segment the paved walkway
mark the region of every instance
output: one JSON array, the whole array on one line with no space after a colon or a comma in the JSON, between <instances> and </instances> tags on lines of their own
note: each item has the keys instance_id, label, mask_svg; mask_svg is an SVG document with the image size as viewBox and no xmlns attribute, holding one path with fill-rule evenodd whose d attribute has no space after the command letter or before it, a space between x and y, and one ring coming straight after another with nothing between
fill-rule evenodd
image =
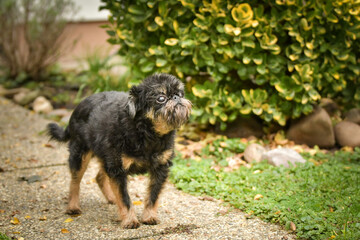
<instances>
[{"instance_id":1,"label":"paved walkway","mask_svg":"<svg viewBox=\"0 0 360 240\"><path fill-rule=\"evenodd\" d=\"M244 213L229 208L220 202L210 198L206 200L186 194L176 189L172 184L168 183L160 199L159 216L161 223L155 226L141 225L139 229L126 230L122 229L117 221L117 213L116 206L107 204L94 179L97 171L96 163L91 164L82 181L80 197L83 214L77 217L71 217L65 214L69 181L69 172L66 164L68 153L65 145L49 142L44 133L45 126L49 121L40 116L20 107L5 99L0 97L0 232L17 239L165 239L295 239L295 236L290 234L279 226L263 222L256 218L247 219ZM132 199L136 204L135 209L139 218L143 207L142 201L145 193L146 177L138 176L130 178L130 187L129 191Z\"/></svg>"}]
</instances>

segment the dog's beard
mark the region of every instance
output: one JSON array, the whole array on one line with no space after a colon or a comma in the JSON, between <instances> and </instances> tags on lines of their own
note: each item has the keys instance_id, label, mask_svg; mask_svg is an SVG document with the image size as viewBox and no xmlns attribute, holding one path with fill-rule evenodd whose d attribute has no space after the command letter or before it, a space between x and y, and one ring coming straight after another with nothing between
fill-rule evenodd
<instances>
[{"instance_id":1,"label":"dog's beard","mask_svg":"<svg viewBox=\"0 0 360 240\"><path fill-rule=\"evenodd\" d=\"M156 111L152 109L148 112L147 117L153 122L155 130L160 133L164 134L169 132L180 127L186 123L190 117L192 106L190 101L186 99L181 99L180 101L170 100L162 107Z\"/></svg>"}]
</instances>

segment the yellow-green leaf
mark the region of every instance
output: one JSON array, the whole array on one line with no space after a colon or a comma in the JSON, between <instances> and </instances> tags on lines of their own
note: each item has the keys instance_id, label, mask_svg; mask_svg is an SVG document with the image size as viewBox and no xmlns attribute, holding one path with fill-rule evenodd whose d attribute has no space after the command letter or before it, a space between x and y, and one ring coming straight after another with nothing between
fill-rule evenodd
<instances>
[{"instance_id":1,"label":"yellow-green leaf","mask_svg":"<svg viewBox=\"0 0 360 240\"><path fill-rule=\"evenodd\" d=\"M154 20L158 26L159 25L161 28L164 24L163 20L160 16L156 16Z\"/></svg>"},{"instance_id":2,"label":"yellow-green leaf","mask_svg":"<svg viewBox=\"0 0 360 240\"><path fill-rule=\"evenodd\" d=\"M237 22L246 22L252 19L253 17L253 12L249 4L247 3L243 3L241 4L240 4L236 7L233 8L231 12L232 18Z\"/></svg>"},{"instance_id":3,"label":"yellow-green leaf","mask_svg":"<svg viewBox=\"0 0 360 240\"><path fill-rule=\"evenodd\" d=\"M166 39L164 43L166 44L164 45L173 46L177 44L179 40L175 38L170 38Z\"/></svg>"}]
</instances>

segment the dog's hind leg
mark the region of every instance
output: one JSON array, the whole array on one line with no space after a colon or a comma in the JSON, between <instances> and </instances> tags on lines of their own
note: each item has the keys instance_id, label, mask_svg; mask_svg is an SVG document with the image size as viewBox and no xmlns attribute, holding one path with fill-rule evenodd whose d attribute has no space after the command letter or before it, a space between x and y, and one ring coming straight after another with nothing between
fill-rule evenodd
<instances>
[{"instance_id":1,"label":"dog's hind leg","mask_svg":"<svg viewBox=\"0 0 360 240\"><path fill-rule=\"evenodd\" d=\"M157 216L158 199L160 194L168 175L168 166L166 165L160 165L159 167L155 169L150 172L150 183L148 189L147 197L145 201L145 207L143 212L142 219L141 221L145 224L151 225L155 225L159 223Z\"/></svg>"},{"instance_id":2,"label":"dog's hind leg","mask_svg":"<svg viewBox=\"0 0 360 240\"><path fill-rule=\"evenodd\" d=\"M97 183L103 194L107 200L110 204L114 204L116 201L115 195L114 194L111 188L109 178L102 167L101 166L96 178Z\"/></svg>"},{"instance_id":3,"label":"dog's hind leg","mask_svg":"<svg viewBox=\"0 0 360 240\"><path fill-rule=\"evenodd\" d=\"M72 215L81 214L79 198L80 184L82 178L87 168L89 162L92 157L92 152L86 151L79 146L74 143L70 143L69 147L70 151L69 162L71 177L70 189L68 206L66 212L67 214Z\"/></svg>"}]
</instances>

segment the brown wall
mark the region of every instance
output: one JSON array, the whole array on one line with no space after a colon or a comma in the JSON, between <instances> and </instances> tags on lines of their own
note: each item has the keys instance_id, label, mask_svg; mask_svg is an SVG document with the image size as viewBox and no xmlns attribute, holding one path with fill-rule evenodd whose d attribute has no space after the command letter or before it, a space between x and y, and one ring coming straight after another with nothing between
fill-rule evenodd
<instances>
[{"instance_id":1,"label":"brown wall","mask_svg":"<svg viewBox=\"0 0 360 240\"><path fill-rule=\"evenodd\" d=\"M68 23L65 29L64 36L64 40L63 44L64 50L59 62L64 68L71 67L75 67L79 60L84 59L88 55L94 53L95 51L103 53L105 55L116 51L116 47L112 46L107 42L108 36L105 29L99 27L108 22L104 21L102 22L84 22Z\"/></svg>"}]
</instances>

